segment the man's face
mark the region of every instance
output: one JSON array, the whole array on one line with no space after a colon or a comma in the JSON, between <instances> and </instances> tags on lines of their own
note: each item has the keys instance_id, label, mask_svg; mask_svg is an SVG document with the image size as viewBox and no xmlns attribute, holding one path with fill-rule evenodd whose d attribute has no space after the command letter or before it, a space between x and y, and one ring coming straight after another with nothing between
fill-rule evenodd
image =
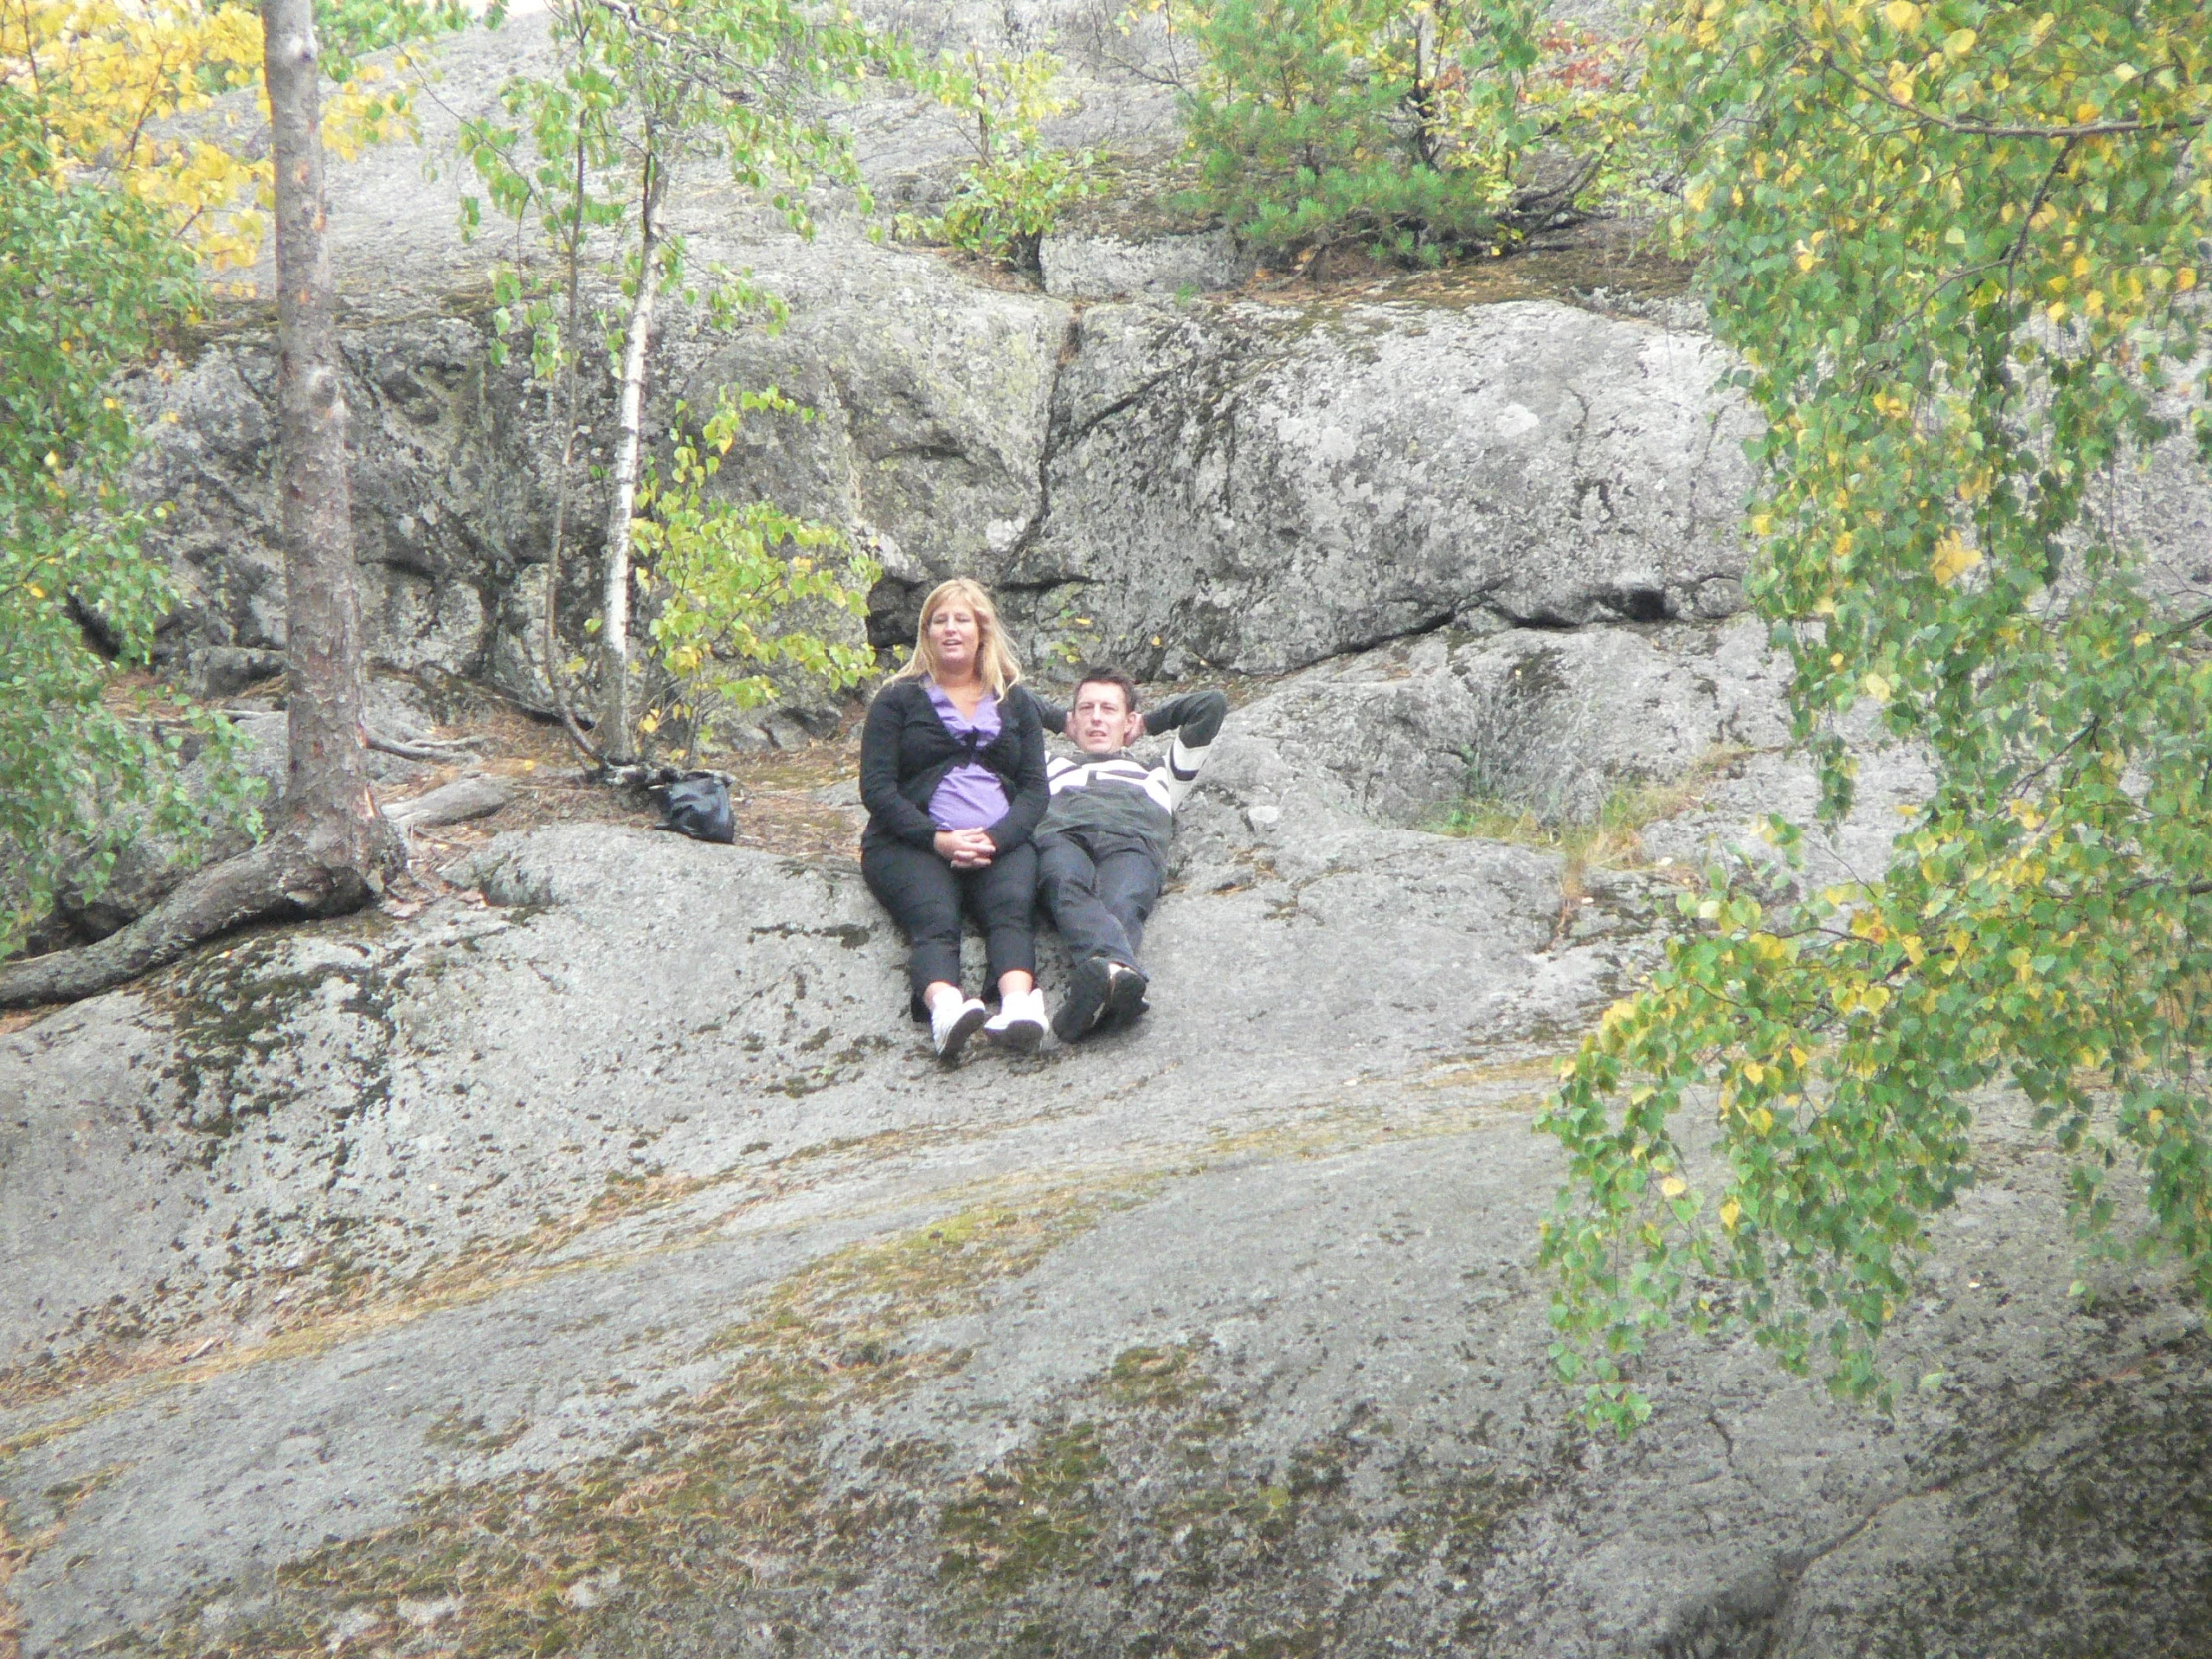
<instances>
[{"instance_id":1,"label":"man's face","mask_svg":"<svg viewBox=\"0 0 2212 1659\"><path fill-rule=\"evenodd\" d=\"M1069 737L1083 753L1102 756L1115 753L1131 745L1142 733L1142 717L1130 713L1123 690L1114 683L1087 682L1078 686L1069 716Z\"/></svg>"}]
</instances>

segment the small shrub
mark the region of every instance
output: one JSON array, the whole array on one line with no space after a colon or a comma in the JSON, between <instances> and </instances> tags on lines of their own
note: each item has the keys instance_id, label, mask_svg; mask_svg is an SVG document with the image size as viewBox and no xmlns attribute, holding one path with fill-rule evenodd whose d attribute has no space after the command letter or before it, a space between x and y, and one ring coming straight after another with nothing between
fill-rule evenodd
<instances>
[{"instance_id":1,"label":"small shrub","mask_svg":"<svg viewBox=\"0 0 2212 1659\"><path fill-rule=\"evenodd\" d=\"M1594 202L1622 188L1642 160L1634 45L1550 22L1542 0L1189 0L1171 8L1171 23L1195 43L1204 65L1187 94L1185 120L1202 179L1189 204L1217 215L1239 236L1277 251L1361 245L1379 257L1425 264L1474 247L1498 252L1534 233L1589 217Z\"/></svg>"},{"instance_id":2,"label":"small shrub","mask_svg":"<svg viewBox=\"0 0 2212 1659\"><path fill-rule=\"evenodd\" d=\"M812 416L774 388L764 392L723 392L713 413L696 434L684 430L681 403L666 469L649 462L639 489L633 528L641 589L654 608L647 626L664 694L638 721L643 734L676 739L669 747L689 753L717 714L761 706L777 694L770 669L782 667L830 692L853 686L875 666L871 648L830 638L822 626L841 613L864 619L868 592L882 571L833 526L793 517L767 502L708 501L703 497L748 412Z\"/></svg>"},{"instance_id":3,"label":"small shrub","mask_svg":"<svg viewBox=\"0 0 2212 1659\"><path fill-rule=\"evenodd\" d=\"M1041 123L1072 105L1054 90L1062 65L1057 57L1041 49L1016 58L993 58L972 47L965 53L946 52L918 78L923 90L956 115L974 158L962 171L940 216L898 216L898 235L942 241L1017 269L1037 270L1041 241L1067 206L1096 192L1096 154L1050 148L1040 140Z\"/></svg>"}]
</instances>

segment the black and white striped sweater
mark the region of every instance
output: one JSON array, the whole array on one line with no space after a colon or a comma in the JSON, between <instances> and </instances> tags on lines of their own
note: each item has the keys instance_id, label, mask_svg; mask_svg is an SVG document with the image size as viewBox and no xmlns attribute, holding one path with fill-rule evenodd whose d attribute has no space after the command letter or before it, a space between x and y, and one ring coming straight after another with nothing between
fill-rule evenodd
<instances>
[{"instance_id":1,"label":"black and white striped sweater","mask_svg":"<svg viewBox=\"0 0 2212 1659\"><path fill-rule=\"evenodd\" d=\"M1191 791L1228 710L1227 698L1221 692L1208 689L1170 699L1144 715L1148 735L1174 733L1165 762L1150 768L1125 751L1104 757L1050 757L1046 765L1051 800L1037 833L1069 832L1081 834L1099 849L1112 844L1140 844L1164 863L1173 831L1173 816ZM1039 713L1048 732L1065 728L1066 711L1038 698Z\"/></svg>"}]
</instances>

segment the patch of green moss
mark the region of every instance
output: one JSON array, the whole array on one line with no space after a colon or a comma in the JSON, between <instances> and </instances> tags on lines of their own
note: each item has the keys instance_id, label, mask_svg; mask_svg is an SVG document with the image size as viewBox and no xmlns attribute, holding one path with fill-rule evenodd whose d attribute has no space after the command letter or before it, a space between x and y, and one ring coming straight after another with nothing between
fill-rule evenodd
<instances>
[{"instance_id":1,"label":"patch of green moss","mask_svg":"<svg viewBox=\"0 0 2212 1659\"><path fill-rule=\"evenodd\" d=\"M884 1492L855 1491L831 1476L823 1445L830 1425L960 1368L966 1351L908 1339L930 1323L977 1308L989 1284L1032 1267L1044 1253L1143 1190L1135 1185L1104 1190L1051 1189L974 1205L923 1227L831 1254L783 1282L707 1346L733 1363L725 1379L613 1452L576 1467L450 1487L421 1496L407 1523L288 1562L276 1575L287 1617L206 1629L201 1610L228 1593L219 1585L177 1608L155 1646L163 1654L258 1659L333 1652L332 1625L341 1608L375 1617L354 1632L363 1650L401 1638L408 1629L398 1603L463 1586L461 1610L436 1631L439 1651L470 1655L550 1654L591 1642L603 1653L665 1653L667 1609L711 1611L760 1589L765 1557L796 1563L774 1602L782 1607L794 1584L810 1595L833 1596L869 1559L864 1540L887 1518L915 1507L896 1476L934 1466L924 1452L886 1474ZM619 1597L577 1592L579 1582L619 1578ZM474 1425L456 1418L447 1430L472 1437ZM631 1631L647 1608L651 1635Z\"/></svg>"},{"instance_id":2,"label":"patch of green moss","mask_svg":"<svg viewBox=\"0 0 2212 1659\"><path fill-rule=\"evenodd\" d=\"M213 1160L224 1141L252 1117L264 1117L289 1096L297 1081L286 1073L278 1057L297 1042L296 1019L335 984L341 987L340 1006L374 1033L371 1043L354 1046L354 1076L341 1110L348 1116L388 1098L391 1078L385 1060L395 1035L394 1008L398 988L371 951L351 961L320 961L300 968L290 939L282 933L253 936L220 952L203 953L170 977L160 992L177 1036L167 1074L177 1085L186 1127L211 1138L203 1157Z\"/></svg>"},{"instance_id":3,"label":"patch of green moss","mask_svg":"<svg viewBox=\"0 0 2212 1659\"><path fill-rule=\"evenodd\" d=\"M1067 1406L1083 1416L1045 1428L1030 1444L976 1477L939 1514L939 1532L963 1552L939 1565L952 1598L937 1614L950 1652L960 1655L1151 1655L1174 1659L1444 1650L1480 1622L1478 1594L1495 1527L1532 1495L1532 1488L1475 1470L1434 1468L1400 1451L1374 1411L1356 1404L1338 1426L1274 1460L1236 1439L1254 1404L1206 1370L1202 1349L1178 1345L1127 1349ZM1342 1568L1348 1548L1373 1564L1349 1579Z\"/></svg>"},{"instance_id":4,"label":"patch of green moss","mask_svg":"<svg viewBox=\"0 0 2212 1659\"><path fill-rule=\"evenodd\" d=\"M1086 1554L1097 1537L1095 1481L1111 1471L1099 1446L1097 1425L1081 1421L1046 1434L1003 1467L973 1481L968 1495L944 1508L936 1526L947 1547L939 1558L938 1576L948 1583L971 1580L986 1593L1003 1595L1019 1589L1051 1569Z\"/></svg>"},{"instance_id":5,"label":"patch of green moss","mask_svg":"<svg viewBox=\"0 0 2212 1659\"><path fill-rule=\"evenodd\" d=\"M528 1417L517 1415L504 1428L493 1430L487 1427L486 1420L481 1414L465 1415L457 1405L443 1413L424 1433L425 1442L445 1449L487 1454L503 1450L517 1441L528 1430L530 1423Z\"/></svg>"},{"instance_id":6,"label":"patch of green moss","mask_svg":"<svg viewBox=\"0 0 2212 1659\"><path fill-rule=\"evenodd\" d=\"M1101 1391L1123 1405L1177 1406L1211 1386L1211 1380L1197 1367L1194 1349L1184 1343L1162 1347L1132 1347L1115 1358L1101 1386Z\"/></svg>"}]
</instances>

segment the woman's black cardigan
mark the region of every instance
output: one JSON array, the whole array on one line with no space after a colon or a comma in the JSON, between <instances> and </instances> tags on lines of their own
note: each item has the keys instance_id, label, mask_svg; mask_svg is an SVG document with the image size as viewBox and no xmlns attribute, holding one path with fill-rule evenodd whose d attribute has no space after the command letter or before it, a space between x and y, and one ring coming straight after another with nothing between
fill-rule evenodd
<instances>
[{"instance_id":1,"label":"woman's black cardigan","mask_svg":"<svg viewBox=\"0 0 2212 1659\"><path fill-rule=\"evenodd\" d=\"M1049 803L1043 730L1036 703L1018 684L999 698L1001 731L989 742L954 735L940 717L922 680L904 679L890 681L876 694L863 727L860 779L862 799L870 814L866 837L888 836L933 850L937 828L927 808L938 785L952 768L973 758L1003 780L1010 806L1006 815L985 830L1000 853L1029 840Z\"/></svg>"}]
</instances>

